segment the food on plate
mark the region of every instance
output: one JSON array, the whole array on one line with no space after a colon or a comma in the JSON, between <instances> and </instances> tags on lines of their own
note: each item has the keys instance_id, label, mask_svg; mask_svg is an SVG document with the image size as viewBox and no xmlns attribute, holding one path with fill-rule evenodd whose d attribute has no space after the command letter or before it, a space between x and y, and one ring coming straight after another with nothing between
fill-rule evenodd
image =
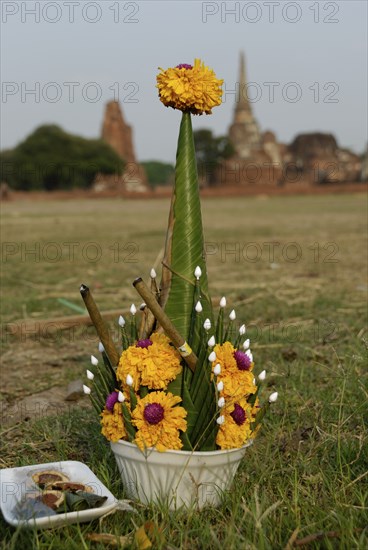
<instances>
[{"instance_id":1,"label":"food on plate","mask_svg":"<svg viewBox=\"0 0 368 550\"><path fill-rule=\"evenodd\" d=\"M53 510L57 511L62 505L65 501L65 495L62 491L54 490L44 490L37 498L38 500ZM63 510L64 512L64 507Z\"/></svg>"},{"instance_id":2,"label":"food on plate","mask_svg":"<svg viewBox=\"0 0 368 550\"><path fill-rule=\"evenodd\" d=\"M69 477L59 471L53 470L46 470L44 471L37 472L31 476L33 480L40 488L45 488L46 486L56 482L69 482Z\"/></svg>"},{"instance_id":3,"label":"food on plate","mask_svg":"<svg viewBox=\"0 0 368 550\"><path fill-rule=\"evenodd\" d=\"M69 481L57 481L46 485L46 489L51 489L65 491L69 492L74 493L78 491L83 491L87 493L93 493L92 488L84 484L79 482Z\"/></svg>"}]
</instances>

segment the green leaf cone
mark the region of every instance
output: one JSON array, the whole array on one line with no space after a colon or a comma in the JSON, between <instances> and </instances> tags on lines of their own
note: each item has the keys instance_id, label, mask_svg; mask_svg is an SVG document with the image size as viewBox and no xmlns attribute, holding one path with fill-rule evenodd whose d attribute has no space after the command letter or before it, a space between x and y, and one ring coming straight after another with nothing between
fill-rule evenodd
<instances>
[{"instance_id":1,"label":"green leaf cone","mask_svg":"<svg viewBox=\"0 0 368 550\"><path fill-rule=\"evenodd\" d=\"M197 265L202 269L201 283L203 315L212 319L212 309L209 297L201 211L196 161L191 118L190 113L183 113L178 141L175 178L175 185L173 190L163 265L160 302L166 313L182 336L187 340L189 332L195 292L195 282L194 271Z\"/></svg>"}]
</instances>

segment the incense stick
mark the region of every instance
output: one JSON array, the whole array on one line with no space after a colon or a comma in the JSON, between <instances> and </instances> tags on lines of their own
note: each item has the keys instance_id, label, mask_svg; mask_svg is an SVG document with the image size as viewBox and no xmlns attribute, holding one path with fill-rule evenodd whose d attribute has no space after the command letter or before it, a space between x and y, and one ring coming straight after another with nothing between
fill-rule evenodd
<instances>
[{"instance_id":1,"label":"incense stick","mask_svg":"<svg viewBox=\"0 0 368 550\"><path fill-rule=\"evenodd\" d=\"M116 366L119 361L119 354L111 337L107 327L102 317L89 289L86 285L82 284L80 288L80 292L92 322L109 358L112 365Z\"/></svg>"}]
</instances>

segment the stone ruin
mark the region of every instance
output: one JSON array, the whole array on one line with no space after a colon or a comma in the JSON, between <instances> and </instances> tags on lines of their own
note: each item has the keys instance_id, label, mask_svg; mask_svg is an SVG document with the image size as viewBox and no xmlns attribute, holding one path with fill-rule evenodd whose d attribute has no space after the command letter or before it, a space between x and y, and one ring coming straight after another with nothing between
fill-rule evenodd
<instances>
[{"instance_id":1,"label":"stone ruin","mask_svg":"<svg viewBox=\"0 0 368 550\"><path fill-rule=\"evenodd\" d=\"M347 149L339 148L335 138L332 134L316 133L298 135L289 146L287 154L285 156L285 162L293 163L296 171L304 175L304 177L317 184L324 183L335 183L359 181L362 166L360 157Z\"/></svg>"},{"instance_id":2,"label":"stone ruin","mask_svg":"<svg viewBox=\"0 0 368 550\"><path fill-rule=\"evenodd\" d=\"M102 139L111 146L114 150L126 163L124 171L122 175L105 175L101 174L96 177L94 184L94 191L115 191L120 190L130 192L144 192L148 191L146 174L143 167L137 161L135 154L132 135L132 128L125 121L120 105L118 101L111 101L106 105L102 128Z\"/></svg>"},{"instance_id":3,"label":"stone ruin","mask_svg":"<svg viewBox=\"0 0 368 550\"><path fill-rule=\"evenodd\" d=\"M246 93L247 85L244 53L240 53L240 58L238 95L234 111L233 119L228 132L228 136L236 152L232 157L221 163L216 173L216 185L221 186L269 185L274 186L279 185L300 184L309 186L315 184L349 182L359 181L363 178L362 173L363 168L361 158L347 149L340 148L332 134L315 133L298 135L290 145L279 143L272 131L261 132L257 121L253 114L251 104Z\"/></svg>"}]
</instances>

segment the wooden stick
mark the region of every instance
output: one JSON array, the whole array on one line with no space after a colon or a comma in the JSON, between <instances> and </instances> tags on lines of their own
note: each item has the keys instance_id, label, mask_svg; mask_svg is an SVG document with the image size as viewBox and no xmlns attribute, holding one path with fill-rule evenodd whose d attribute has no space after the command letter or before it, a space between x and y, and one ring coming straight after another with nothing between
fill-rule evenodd
<instances>
[{"instance_id":1,"label":"wooden stick","mask_svg":"<svg viewBox=\"0 0 368 550\"><path fill-rule=\"evenodd\" d=\"M153 314L151 310L147 307L145 313L146 313L145 324L144 330L146 335L145 338L148 338L151 333L153 332L156 321L156 319ZM157 302L159 302L159 293L156 281L156 279L151 277L151 290L152 294L156 297Z\"/></svg>"},{"instance_id":2,"label":"wooden stick","mask_svg":"<svg viewBox=\"0 0 368 550\"><path fill-rule=\"evenodd\" d=\"M142 312L141 319L138 332L138 338L140 339L144 339L148 338L148 336L145 330L146 323L147 317L148 309L146 306L146 304L142 304L139 309Z\"/></svg>"},{"instance_id":3,"label":"wooden stick","mask_svg":"<svg viewBox=\"0 0 368 550\"><path fill-rule=\"evenodd\" d=\"M119 355L105 323L102 318L100 313L89 289L86 285L82 284L80 288L80 292L91 319L102 344L110 361L113 366L117 365L119 361Z\"/></svg>"},{"instance_id":4,"label":"wooden stick","mask_svg":"<svg viewBox=\"0 0 368 550\"><path fill-rule=\"evenodd\" d=\"M151 291L141 278L137 278L133 283L133 285L157 320L160 324L165 332L184 359L190 369L194 372L196 366L197 360L196 356L172 323L172 322L158 303L155 296L153 295Z\"/></svg>"}]
</instances>

